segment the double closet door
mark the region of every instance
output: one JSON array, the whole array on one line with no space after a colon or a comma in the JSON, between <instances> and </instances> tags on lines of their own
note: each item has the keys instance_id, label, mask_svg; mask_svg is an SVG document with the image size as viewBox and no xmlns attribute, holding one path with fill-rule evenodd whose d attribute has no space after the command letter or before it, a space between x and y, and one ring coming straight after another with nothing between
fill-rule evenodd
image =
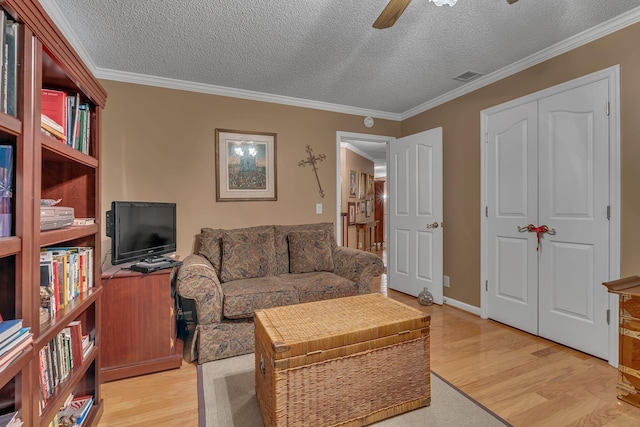
<instances>
[{"instance_id":1,"label":"double closet door","mask_svg":"<svg viewBox=\"0 0 640 427\"><path fill-rule=\"evenodd\" d=\"M486 117L486 128L487 272L487 312L489 318L602 358L608 358L607 289L601 284L609 279L609 208L610 204L609 121L608 111L609 87L607 78L522 104L510 103L511 108L497 109Z\"/></svg>"}]
</instances>

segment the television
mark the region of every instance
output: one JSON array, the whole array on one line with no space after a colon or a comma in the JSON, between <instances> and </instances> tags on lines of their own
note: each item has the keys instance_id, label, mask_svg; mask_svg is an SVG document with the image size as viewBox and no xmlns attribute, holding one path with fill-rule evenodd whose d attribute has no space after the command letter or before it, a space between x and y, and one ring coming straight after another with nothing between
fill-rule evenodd
<instances>
[{"instance_id":1,"label":"television","mask_svg":"<svg viewBox=\"0 0 640 427\"><path fill-rule=\"evenodd\" d=\"M176 217L176 203L152 202L112 201L111 210L107 212L107 236L111 238L111 261L113 265L137 261L158 256L176 251L177 236Z\"/></svg>"}]
</instances>

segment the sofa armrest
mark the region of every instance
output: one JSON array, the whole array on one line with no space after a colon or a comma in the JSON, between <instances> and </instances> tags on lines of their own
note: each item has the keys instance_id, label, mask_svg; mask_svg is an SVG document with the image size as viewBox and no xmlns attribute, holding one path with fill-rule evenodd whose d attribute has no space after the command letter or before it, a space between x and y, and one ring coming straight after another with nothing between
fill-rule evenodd
<instances>
[{"instance_id":1,"label":"sofa armrest","mask_svg":"<svg viewBox=\"0 0 640 427\"><path fill-rule=\"evenodd\" d=\"M219 279L211 263L204 257L200 255L191 254L184 259L183 263L178 272L176 283L176 287L177 293L184 298L194 299L196 306L196 312L198 323L203 324L219 323L222 319L223 315L223 294Z\"/></svg>"},{"instance_id":2,"label":"sofa armrest","mask_svg":"<svg viewBox=\"0 0 640 427\"><path fill-rule=\"evenodd\" d=\"M337 246L333 251L334 269L334 273L340 276L356 282L359 294L371 293L371 283L373 278L380 275L384 272L384 265L382 259L373 253L346 247Z\"/></svg>"}]
</instances>

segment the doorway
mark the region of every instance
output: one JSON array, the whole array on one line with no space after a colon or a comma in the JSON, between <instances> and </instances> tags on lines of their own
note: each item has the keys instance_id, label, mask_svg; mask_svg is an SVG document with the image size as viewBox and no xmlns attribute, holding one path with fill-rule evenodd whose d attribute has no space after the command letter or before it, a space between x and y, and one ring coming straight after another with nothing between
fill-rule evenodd
<instances>
[{"instance_id":1,"label":"doorway","mask_svg":"<svg viewBox=\"0 0 640 427\"><path fill-rule=\"evenodd\" d=\"M374 176L378 176L378 170L382 167L386 170L386 156L388 144L396 139L395 137L379 135L373 135L339 131L336 135L336 171L337 175L336 184L336 224L342 224L342 212L346 212L348 208L345 204L343 207L342 183L349 180L350 176L342 176L342 160L341 148L346 147L359 154L371 159L374 163L375 172ZM336 227L337 236L337 242L342 242L342 237L343 231L341 226ZM384 165L380 165L377 160L380 157L379 152L383 152ZM387 225L386 223L382 225L386 231Z\"/></svg>"}]
</instances>

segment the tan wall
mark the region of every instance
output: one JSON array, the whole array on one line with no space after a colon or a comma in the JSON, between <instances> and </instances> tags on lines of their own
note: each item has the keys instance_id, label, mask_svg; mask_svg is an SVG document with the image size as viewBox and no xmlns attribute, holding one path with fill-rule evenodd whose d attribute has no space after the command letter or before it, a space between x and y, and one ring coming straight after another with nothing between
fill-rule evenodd
<instances>
[{"instance_id":1,"label":"tan wall","mask_svg":"<svg viewBox=\"0 0 640 427\"><path fill-rule=\"evenodd\" d=\"M250 225L319 222L336 222L336 131L399 136L400 122L378 119L371 130L363 126L363 117L345 114L233 98L103 80L102 83L108 92L108 99L103 118L102 175L102 211L108 210L112 200L168 201L178 203L178 253L182 258L192 252L194 237L202 227L241 227ZM277 178L278 200L274 202L215 202L215 128L277 133ZM298 162L306 158L305 147L308 143L316 154L326 154L326 159L319 164L318 176L326 195L321 199L315 176L310 167L299 167ZM105 236L103 211L102 215L103 253L110 247L110 240ZM323 203L323 214L315 215L315 203Z\"/></svg>"},{"instance_id":2,"label":"tan wall","mask_svg":"<svg viewBox=\"0 0 640 427\"><path fill-rule=\"evenodd\" d=\"M360 199L357 189L355 197L349 197L350 171L356 171L356 177L359 181L360 172L363 172L369 176L374 176L374 163L368 159L346 148L341 148L342 174L342 188L341 192L342 198L342 204L341 211L347 212L348 206L348 202L355 202L357 207L359 202L364 202L367 198L372 199L372 196L365 196L365 199ZM348 238L345 242L345 246L356 248L357 242L356 227L351 225L348 229ZM361 213L357 208L356 213L356 222L363 221L369 219L373 219L373 214L367 218L365 213ZM361 241L361 250L363 241Z\"/></svg>"},{"instance_id":3,"label":"tan wall","mask_svg":"<svg viewBox=\"0 0 640 427\"><path fill-rule=\"evenodd\" d=\"M622 218L621 275L640 274L640 199L638 195L640 179L640 119L640 42L640 24L636 24L528 69L402 122L402 136L437 127L443 127L444 142L444 274L450 276L451 287L445 290L445 296L479 307L480 302L480 111L485 109L620 63L621 83Z\"/></svg>"}]
</instances>

